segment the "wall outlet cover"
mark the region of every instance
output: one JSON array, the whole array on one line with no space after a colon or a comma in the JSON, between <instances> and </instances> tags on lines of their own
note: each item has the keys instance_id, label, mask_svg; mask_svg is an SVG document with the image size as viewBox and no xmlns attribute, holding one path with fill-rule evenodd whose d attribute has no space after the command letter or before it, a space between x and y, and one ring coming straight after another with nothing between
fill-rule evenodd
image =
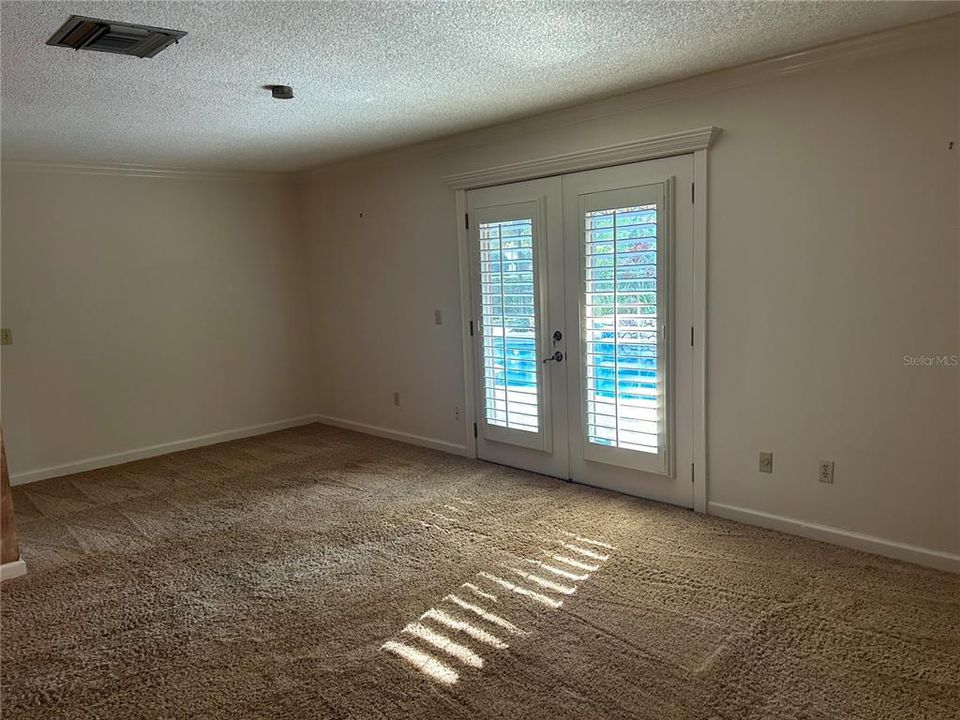
<instances>
[{"instance_id":1,"label":"wall outlet cover","mask_svg":"<svg viewBox=\"0 0 960 720\"><path fill-rule=\"evenodd\" d=\"M834 481L834 461L819 461L819 474L818 478L820 482L832 484Z\"/></svg>"},{"instance_id":2,"label":"wall outlet cover","mask_svg":"<svg viewBox=\"0 0 960 720\"><path fill-rule=\"evenodd\" d=\"M8 328L2 328L0 331L0 345L12 345L12 330Z\"/></svg>"}]
</instances>

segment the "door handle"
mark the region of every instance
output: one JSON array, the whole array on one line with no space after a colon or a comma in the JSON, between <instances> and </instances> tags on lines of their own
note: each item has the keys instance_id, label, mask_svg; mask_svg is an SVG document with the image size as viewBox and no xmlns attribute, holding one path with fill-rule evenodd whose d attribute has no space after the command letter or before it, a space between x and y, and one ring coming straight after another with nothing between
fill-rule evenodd
<instances>
[{"instance_id":1,"label":"door handle","mask_svg":"<svg viewBox=\"0 0 960 720\"><path fill-rule=\"evenodd\" d=\"M559 350L555 352L549 357L545 358L542 362L545 364L551 361L562 362L564 358L564 354Z\"/></svg>"}]
</instances>

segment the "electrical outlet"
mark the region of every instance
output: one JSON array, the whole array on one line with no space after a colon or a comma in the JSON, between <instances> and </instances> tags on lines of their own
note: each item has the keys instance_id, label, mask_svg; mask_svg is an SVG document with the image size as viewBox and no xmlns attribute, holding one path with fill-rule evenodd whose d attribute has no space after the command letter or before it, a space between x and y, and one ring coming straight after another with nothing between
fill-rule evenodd
<instances>
[{"instance_id":1,"label":"electrical outlet","mask_svg":"<svg viewBox=\"0 0 960 720\"><path fill-rule=\"evenodd\" d=\"M462 416L460 407L458 406L456 407L455 408L455 418L458 422L462 420Z\"/></svg>"},{"instance_id":2,"label":"electrical outlet","mask_svg":"<svg viewBox=\"0 0 960 720\"><path fill-rule=\"evenodd\" d=\"M400 393L398 392L394 392L393 395L393 404L398 407L401 405L400 397Z\"/></svg>"},{"instance_id":3,"label":"electrical outlet","mask_svg":"<svg viewBox=\"0 0 960 720\"><path fill-rule=\"evenodd\" d=\"M832 484L834 481L834 461L819 461L819 476L818 478L820 482Z\"/></svg>"},{"instance_id":4,"label":"electrical outlet","mask_svg":"<svg viewBox=\"0 0 960 720\"><path fill-rule=\"evenodd\" d=\"M442 316L442 312L440 309L436 309L438 310L435 310L435 325L439 326L443 324Z\"/></svg>"},{"instance_id":5,"label":"electrical outlet","mask_svg":"<svg viewBox=\"0 0 960 720\"><path fill-rule=\"evenodd\" d=\"M12 330L8 328L0 329L0 345L12 345Z\"/></svg>"},{"instance_id":6,"label":"electrical outlet","mask_svg":"<svg viewBox=\"0 0 960 720\"><path fill-rule=\"evenodd\" d=\"M761 452L759 455L759 471L765 473L773 473L773 452Z\"/></svg>"}]
</instances>

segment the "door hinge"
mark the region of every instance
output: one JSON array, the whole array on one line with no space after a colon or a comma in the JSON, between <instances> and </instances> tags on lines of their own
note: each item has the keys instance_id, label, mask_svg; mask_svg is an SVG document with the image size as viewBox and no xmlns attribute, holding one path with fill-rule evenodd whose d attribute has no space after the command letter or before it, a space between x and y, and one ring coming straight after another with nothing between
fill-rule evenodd
<instances>
[{"instance_id":1,"label":"door hinge","mask_svg":"<svg viewBox=\"0 0 960 720\"><path fill-rule=\"evenodd\" d=\"M694 337L694 333L695 329L694 326L691 326L690 331L690 343L691 347L694 347L695 342Z\"/></svg>"},{"instance_id":2,"label":"door hinge","mask_svg":"<svg viewBox=\"0 0 960 720\"><path fill-rule=\"evenodd\" d=\"M695 480L695 464L691 462L691 482L693 483Z\"/></svg>"},{"instance_id":3,"label":"door hinge","mask_svg":"<svg viewBox=\"0 0 960 720\"><path fill-rule=\"evenodd\" d=\"M473 433L475 438L479 437L478 436L478 430L477 423L473 423Z\"/></svg>"},{"instance_id":4,"label":"door hinge","mask_svg":"<svg viewBox=\"0 0 960 720\"><path fill-rule=\"evenodd\" d=\"M691 203L695 203L695 183L691 183Z\"/></svg>"},{"instance_id":5,"label":"door hinge","mask_svg":"<svg viewBox=\"0 0 960 720\"><path fill-rule=\"evenodd\" d=\"M474 336L474 321L470 319L469 324L469 333L471 337Z\"/></svg>"},{"instance_id":6,"label":"door hinge","mask_svg":"<svg viewBox=\"0 0 960 720\"><path fill-rule=\"evenodd\" d=\"M469 229L469 214L467 213L465 213L465 229Z\"/></svg>"}]
</instances>

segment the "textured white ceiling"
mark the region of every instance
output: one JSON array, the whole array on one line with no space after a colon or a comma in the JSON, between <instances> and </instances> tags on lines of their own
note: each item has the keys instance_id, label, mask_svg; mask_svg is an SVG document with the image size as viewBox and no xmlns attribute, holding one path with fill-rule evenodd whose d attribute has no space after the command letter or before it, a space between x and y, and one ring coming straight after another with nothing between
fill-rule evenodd
<instances>
[{"instance_id":1,"label":"textured white ceiling","mask_svg":"<svg viewBox=\"0 0 960 720\"><path fill-rule=\"evenodd\" d=\"M898 2L340 2L2 2L2 149L4 158L64 162L117 162L191 167L278 170L298 169L345 156L436 137L590 99L953 12L958 3ZM48 47L44 43L71 13L186 30L187 38L154 58L145 59ZM260 86L271 83L293 85L297 97L291 101L274 101Z\"/></svg>"}]
</instances>

